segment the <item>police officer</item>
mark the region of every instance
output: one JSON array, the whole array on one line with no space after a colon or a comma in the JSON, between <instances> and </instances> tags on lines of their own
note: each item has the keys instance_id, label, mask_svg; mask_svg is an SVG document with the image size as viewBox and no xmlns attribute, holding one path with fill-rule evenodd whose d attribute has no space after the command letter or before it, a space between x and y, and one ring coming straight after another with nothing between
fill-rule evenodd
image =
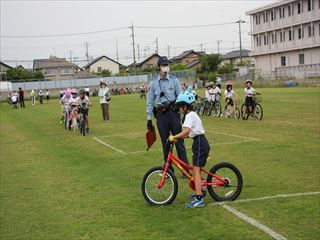
<instances>
[{"instance_id":1,"label":"police officer","mask_svg":"<svg viewBox=\"0 0 320 240\"><path fill-rule=\"evenodd\" d=\"M151 82L149 88L147 99L147 126L148 130L153 127L152 120L152 114L154 114L157 121L157 125L163 148L164 162L166 162L170 147L167 143L167 140L170 134L174 135L180 133L182 129L181 125L180 116L179 112L175 105L176 98L177 98L181 91L181 87L178 79L175 77L168 74L170 69L169 65L170 61L165 56L158 58L159 75L154 78ZM178 156L181 160L188 164L188 163L184 141L183 139L179 139L176 145Z\"/></svg>"}]
</instances>

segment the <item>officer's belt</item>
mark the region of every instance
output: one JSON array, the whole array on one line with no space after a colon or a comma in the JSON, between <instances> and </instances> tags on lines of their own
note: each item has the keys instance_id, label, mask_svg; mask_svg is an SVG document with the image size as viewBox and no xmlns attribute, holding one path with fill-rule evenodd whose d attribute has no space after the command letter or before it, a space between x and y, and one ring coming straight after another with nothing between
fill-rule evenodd
<instances>
[{"instance_id":1,"label":"officer's belt","mask_svg":"<svg viewBox=\"0 0 320 240\"><path fill-rule=\"evenodd\" d=\"M171 110L174 111L176 110L176 106L174 102L172 102L168 105L161 105L156 107L156 111L159 113L164 113Z\"/></svg>"}]
</instances>

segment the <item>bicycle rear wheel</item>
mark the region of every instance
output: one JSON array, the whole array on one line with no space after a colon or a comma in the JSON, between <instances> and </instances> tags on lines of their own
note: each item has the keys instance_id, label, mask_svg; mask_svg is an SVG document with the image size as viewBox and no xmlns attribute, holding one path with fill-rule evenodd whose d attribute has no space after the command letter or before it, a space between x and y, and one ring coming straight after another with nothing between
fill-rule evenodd
<instances>
[{"instance_id":1,"label":"bicycle rear wheel","mask_svg":"<svg viewBox=\"0 0 320 240\"><path fill-rule=\"evenodd\" d=\"M240 111L238 107L235 107L234 111L234 115L236 119L239 119L240 117Z\"/></svg>"},{"instance_id":2,"label":"bicycle rear wheel","mask_svg":"<svg viewBox=\"0 0 320 240\"><path fill-rule=\"evenodd\" d=\"M66 111L64 114L64 126L67 131L68 125L68 121L69 123L68 118L68 114Z\"/></svg>"},{"instance_id":3,"label":"bicycle rear wheel","mask_svg":"<svg viewBox=\"0 0 320 240\"><path fill-rule=\"evenodd\" d=\"M159 166L151 169L144 175L142 182L141 189L144 197L147 202L152 205L158 205L158 206L171 204L177 196L178 188L178 183L176 178L170 169L166 174L166 178L163 187L159 190L158 185L162 178L164 168L163 166Z\"/></svg>"},{"instance_id":4,"label":"bicycle rear wheel","mask_svg":"<svg viewBox=\"0 0 320 240\"><path fill-rule=\"evenodd\" d=\"M242 104L241 111L241 115L243 120L247 120L249 116L248 111L248 109L246 105L244 104Z\"/></svg>"},{"instance_id":5,"label":"bicycle rear wheel","mask_svg":"<svg viewBox=\"0 0 320 240\"><path fill-rule=\"evenodd\" d=\"M207 187L209 193L213 199L220 202L221 201L232 201L236 199L240 194L242 189L243 183L242 175L241 174L239 170L233 165L229 163L223 162L217 164L211 168L210 173L214 174L225 180L225 184L223 186L219 186L209 185ZM207 182L214 182L215 180L211 175L207 175Z\"/></svg>"},{"instance_id":6,"label":"bicycle rear wheel","mask_svg":"<svg viewBox=\"0 0 320 240\"><path fill-rule=\"evenodd\" d=\"M253 115L255 120L261 121L263 117L263 110L261 105L257 103L254 108L254 110Z\"/></svg>"}]
</instances>

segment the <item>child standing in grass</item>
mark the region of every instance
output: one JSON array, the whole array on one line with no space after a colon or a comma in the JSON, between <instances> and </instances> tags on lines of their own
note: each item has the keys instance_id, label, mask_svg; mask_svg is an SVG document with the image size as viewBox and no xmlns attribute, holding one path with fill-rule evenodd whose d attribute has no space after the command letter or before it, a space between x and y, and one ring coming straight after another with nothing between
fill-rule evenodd
<instances>
[{"instance_id":1,"label":"child standing in grass","mask_svg":"<svg viewBox=\"0 0 320 240\"><path fill-rule=\"evenodd\" d=\"M195 98L192 92L192 87L190 86L187 91L181 92L177 99L176 103L179 107L181 112L185 115L185 120L182 126L184 131L174 136L170 136L169 140L173 142L177 141L180 138L184 138L189 137L193 139L192 151L193 153L193 175L195 186L196 193L193 197L192 201L187 204L186 207L191 208L203 207L204 203L202 191L201 172L201 168L205 166L208 155L209 157L210 146L204 134L205 132L202 122L200 118L193 110L193 103L195 102Z\"/></svg>"}]
</instances>

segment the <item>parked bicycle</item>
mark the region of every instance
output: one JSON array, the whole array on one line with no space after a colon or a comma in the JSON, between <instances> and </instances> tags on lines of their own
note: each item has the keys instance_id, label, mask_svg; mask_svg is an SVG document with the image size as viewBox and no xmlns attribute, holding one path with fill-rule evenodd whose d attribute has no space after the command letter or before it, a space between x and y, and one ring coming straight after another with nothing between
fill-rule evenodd
<instances>
[{"instance_id":1,"label":"parked bicycle","mask_svg":"<svg viewBox=\"0 0 320 240\"><path fill-rule=\"evenodd\" d=\"M214 101L206 101L202 112L202 116L204 115L209 116L213 113L215 117L219 117L218 118L221 116L222 108L221 104L219 100L215 99Z\"/></svg>"},{"instance_id":2,"label":"parked bicycle","mask_svg":"<svg viewBox=\"0 0 320 240\"><path fill-rule=\"evenodd\" d=\"M261 121L263 117L263 109L260 103L262 102L262 98L261 94L254 94L253 97L253 104L249 106L245 105L247 104L242 104L241 111L241 115L243 120L248 120L249 116L251 116L256 120Z\"/></svg>"},{"instance_id":3,"label":"parked bicycle","mask_svg":"<svg viewBox=\"0 0 320 240\"><path fill-rule=\"evenodd\" d=\"M144 175L141 187L143 196L148 203L152 205L158 205L158 206L171 204L176 198L178 191L178 182L176 177L169 167L173 163L189 180L189 187L195 192L195 185L193 177L186 169L192 171L193 167L185 163L173 154L173 149L174 143L168 142L170 149L165 166L160 166L152 168ZM216 164L208 171L202 168L201 172L206 175L206 178L202 178L202 190L205 196L206 188L212 198L217 201L233 201L237 199L241 192L243 184L242 176L240 172L233 164L225 162Z\"/></svg>"}]
</instances>

